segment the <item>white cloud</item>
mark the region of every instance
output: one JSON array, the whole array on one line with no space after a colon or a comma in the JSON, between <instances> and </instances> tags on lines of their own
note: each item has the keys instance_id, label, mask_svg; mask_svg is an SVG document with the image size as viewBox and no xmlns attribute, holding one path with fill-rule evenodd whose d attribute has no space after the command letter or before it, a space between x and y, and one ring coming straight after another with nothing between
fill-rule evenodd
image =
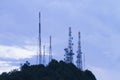
<instances>
[{"instance_id":1,"label":"white cloud","mask_svg":"<svg viewBox=\"0 0 120 80\"><path fill-rule=\"evenodd\" d=\"M20 66L19 67L20 63L24 63L22 62L27 58L33 58L33 56L37 55L37 51L36 46L30 45L26 45L23 47L15 46L1 45L0 46L0 58L5 59L1 61L0 62L0 73L4 72L8 72L12 70L17 68L17 70ZM12 59L8 61L7 59ZM17 61L12 61L12 60L16 60ZM33 61L35 61L34 59Z\"/></svg>"},{"instance_id":2,"label":"white cloud","mask_svg":"<svg viewBox=\"0 0 120 80\"><path fill-rule=\"evenodd\" d=\"M0 57L5 58L19 59L30 58L34 55L36 55L36 51L37 52L33 47L32 49L24 48L16 46L10 46L0 45ZM30 48L30 47L29 46L29 48Z\"/></svg>"},{"instance_id":3,"label":"white cloud","mask_svg":"<svg viewBox=\"0 0 120 80\"><path fill-rule=\"evenodd\" d=\"M0 74L3 72L9 72L14 69L19 69L19 67L18 66L14 66L10 64L9 63L9 62L4 61L0 61Z\"/></svg>"}]
</instances>

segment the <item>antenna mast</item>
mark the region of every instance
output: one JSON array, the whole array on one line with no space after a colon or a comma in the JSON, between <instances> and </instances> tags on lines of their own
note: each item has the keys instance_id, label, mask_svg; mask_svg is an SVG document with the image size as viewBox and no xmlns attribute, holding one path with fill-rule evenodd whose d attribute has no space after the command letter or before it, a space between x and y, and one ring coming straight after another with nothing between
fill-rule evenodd
<instances>
[{"instance_id":1,"label":"antenna mast","mask_svg":"<svg viewBox=\"0 0 120 80\"><path fill-rule=\"evenodd\" d=\"M42 64L42 59L41 46L41 13L39 11L39 46L38 44L39 48L39 52L38 57L39 55L39 62L38 60L39 64Z\"/></svg>"},{"instance_id":2,"label":"antenna mast","mask_svg":"<svg viewBox=\"0 0 120 80\"><path fill-rule=\"evenodd\" d=\"M52 47L51 42L52 44L52 38L51 40L52 37L50 35L50 40L49 51L49 62L51 62L52 58Z\"/></svg>"},{"instance_id":3,"label":"antenna mast","mask_svg":"<svg viewBox=\"0 0 120 80\"><path fill-rule=\"evenodd\" d=\"M46 62L45 59L46 61L45 56L45 44L43 47L43 64L46 65Z\"/></svg>"},{"instance_id":4,"label":"antenna mast","mask_svg":"<svg viewBox=\"0 0 120 80\"><path fill-rule=\"evenodd\" d=\"M82 62L82 58L81 45L80 36L80 32L78 32L78 49L77 54L78 52L77 57L77 59L76 64L77 62L77 68L81 70L83 70Z\"/></svg>"},{"instance_id":5,"label":"antenna mast","mask_svg":"<svg viewBox=\"0 0 120 80\"><path fill-rule=\"evenodd\" d=\"M68 44L68 48L66 48L64 49L66 53L65 54L65 59L64 59L66 63L72 63L73 61L73 54L74 56L73 49L73 44L72 40L73 40L72 34L71 27L69 27L69 37Z\"/></svg>"}]
</instances>

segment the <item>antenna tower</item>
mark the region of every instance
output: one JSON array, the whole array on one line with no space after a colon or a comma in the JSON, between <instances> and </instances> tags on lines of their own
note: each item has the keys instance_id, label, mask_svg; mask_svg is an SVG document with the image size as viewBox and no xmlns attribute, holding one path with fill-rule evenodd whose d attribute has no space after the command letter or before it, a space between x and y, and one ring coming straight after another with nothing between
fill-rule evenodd
<instances>
[{"instance_id":1,"label":"antenna tower","mask_svg":"<svg viewBox=\"0 0 120 80\"><path fill-rule=\"evenodd\" d=\"M45 44L43 47L43 64L46 65L46 62L45 59L46 61L45 56Z\"/></svg>"},{"instance_id":2,"label":"antenna tower","mask_svg":"<svg viewBox=\"0 0 120 80\"><path fill-rule=\"evenodd\" d=\"M73 44L72 40L73 40L72 34L71 27L69 27L69 37L68 44L68 48L63 49L65 50L65 59L64 59L66 63L72 63L73 61L73 54L74 56L73 49Z\"/></svg>"},{"instance_id":3,"label":"antenna tower","mask_svg":"<svg viewBox=\"0 0 120 80\"><path fill-rule=\"evenodd\" d=\"M50 35L50 40L49 51L49 62L51 62L52 58L52 47L51 42L52 44L52 38L51 40L52 37Z\"/></svg>"},{"instance_id":4,"label":"antenna tower","mask_svg":"<svg viewBox=\"0 0 120 80\"><path fill-rule=\"evenodd\" d=\"M77 57L77 61L76 62L77 64L77 68L81 70L83 69L82 62L82 58L81 45L80 36L80 32L78 32L78 49L77 54L78 52Z\"/></svg>"},{"instance_id":5,"label":"antenna tower","mask_svg":"<svg viewBox=\"0 0 120 80\"><path fill-rule=\"evenodd\" d=\"M38 44L39 48L39 53L38 55L39 61L38 60L39 64L42 64L42 59L41 46L41 13L39 11L39 46Z\"/></svg>"}]
</instances>

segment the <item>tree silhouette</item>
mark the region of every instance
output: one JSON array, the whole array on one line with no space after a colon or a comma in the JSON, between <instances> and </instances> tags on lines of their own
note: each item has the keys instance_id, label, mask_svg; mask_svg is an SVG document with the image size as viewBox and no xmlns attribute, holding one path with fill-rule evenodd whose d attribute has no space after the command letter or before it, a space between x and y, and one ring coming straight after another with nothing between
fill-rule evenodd
<instances>
[{"instance_id":1,"label":"tree silhouette","mask_svg":"<svg viewBox=\"0 0 120 80\"><path fill-rule=\"evenodd\" d=\"M46 66L42 65L30 65L30 63L26 61L26 63L21 66L20 70L15 69L12 71L8 73L5 72L0 75L0 80L96 80L95 76L93 75L91 71L88 70L82 71L77 68L76 67L75 65L71 63L69 64L68 64L63 61L57 62L59 61L53 60Z\"/></svg>"}]
</instances>

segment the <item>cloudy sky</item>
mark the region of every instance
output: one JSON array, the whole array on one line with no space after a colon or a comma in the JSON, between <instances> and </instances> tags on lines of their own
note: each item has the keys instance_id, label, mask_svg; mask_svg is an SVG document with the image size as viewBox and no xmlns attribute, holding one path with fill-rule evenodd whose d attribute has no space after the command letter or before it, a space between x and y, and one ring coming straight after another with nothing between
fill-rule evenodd
<instances>
[{"instance_id":1,"label":"cloudy sky","mask_svg":"<svg viewBox=\"0 0 120 80\"><path fill-rule=\"evenodd\" d=\"M92 71L95 75L98 80L119 80L120 69L120 48L119 50L120 44L120 22L119 24L120 18L120 1L118 0L0 0L0 73L19 67L21 63L23 63L27 60L31 63L37 64L36 63L36 57L35 57L37 53L38 25L38 14L39 10L41 12L42 34L42 45L46 45L46 54L48 53L49 37L51 34L52 36L53 58L57 59L58 60L63 60L64 58L64 48L67 47L68 39L68 27L72 27L72 34L74 38L73 43L74 41L74 52L76 55L77 47L77 34L79 30L81 33L81 39L82 51L85 56L85 69L88 69Z\"/></svg>"}]
</instances>

